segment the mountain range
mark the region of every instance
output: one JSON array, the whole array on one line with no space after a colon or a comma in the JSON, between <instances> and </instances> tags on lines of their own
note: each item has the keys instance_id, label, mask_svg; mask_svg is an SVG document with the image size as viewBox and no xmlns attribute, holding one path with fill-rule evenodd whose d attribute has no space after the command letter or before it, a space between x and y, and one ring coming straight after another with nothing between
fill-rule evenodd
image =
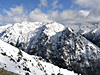
<instances>
[{"instance_id":1,"label":"mountain range","mask_svg":"<svg viewBox=\"0 0 100 75\"><path fill-rule=\"evenodd\" d=\"M9 24L1 26L0 27L0 51L1 52L0 57L1 55L0 64L0 68L4 68L6 70L22 75L55 75L80 75L78 74L85 75L90 75L88 74L95 75L99 75L100 73L100 68L99 64L100 56L100 48L99 37L100 33L99 24L93 25L89 24L77 25L64 25L54 22L23 22L21 23ZM10 66L13 65L12 67Z\"/></svg>"}]
</instances>

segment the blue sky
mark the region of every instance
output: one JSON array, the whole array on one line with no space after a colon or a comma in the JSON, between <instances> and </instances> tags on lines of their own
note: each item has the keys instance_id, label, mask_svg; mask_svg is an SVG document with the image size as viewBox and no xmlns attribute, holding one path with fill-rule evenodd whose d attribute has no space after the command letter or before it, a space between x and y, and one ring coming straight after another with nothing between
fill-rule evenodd
<instances>
[{"instance_id":1,"label":"blue sky","mask_svg":"<svg viewBox=\"0 0 100 75\"><path fill-rule=\"evenodd\" d=\"M0 0L0 22L3 23L9 22L10 23L20 22L27 21L32 21L30 22L39 21L45 22L50 21L54 21L65 24L68 23L85 22L99 22L100 20L100 11L99 13L100 7L100 0Z\"/></svg>"},{"instance_id":2,"label":"blue sky","mask_svg":"<svg viewBox=\"0 0 100 75\"><path fill-rule=\"evenodd\" d=\"M47 5L49 6L45 6L41 5L41 7L39 6L41 3L41 1L39 0L0 0L0 6L1 8L0 9L2 14L4 13L2 12L4 8L5 9L10 10L8 9L12 7L13 8L17 6L23 5L24 9L27 9L29 11L27 12L34 10L36 8L40 8L45 14L47 11L48 10L52 10L52 7L53 8L52 4L57 1L57 3L56 4L60 7L53 9L53 10L57 10L62 11L68 9L78 9L78 6L76 6L72 8L70 8L73 4L73 0L47 0ZM62 7L59 6L60 4L61 6Z\"/></svg>"}]
</instances>

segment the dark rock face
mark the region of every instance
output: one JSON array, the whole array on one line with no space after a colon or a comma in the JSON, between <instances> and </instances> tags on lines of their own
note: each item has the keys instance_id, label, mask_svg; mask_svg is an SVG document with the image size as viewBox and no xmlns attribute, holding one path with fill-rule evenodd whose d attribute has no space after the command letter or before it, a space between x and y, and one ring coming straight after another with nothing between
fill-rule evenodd
<instances>
[{"instance_id":1,"label":"dark rock face","mask_svg":"<svg viewBox=\"0 0 100 75\"><path fill-rule=\"evenodd\" d=\"M100 61L99 57L100 59L100 49L94 45L90 42L80 35L76 34L68 28L67 27L64 31L60 32L61 34L61 36L56 39L55 40L57 41L52 40L56 35L57 37L57 34L49 38L49 36L45 35L46 34L42 32L40 35L39 39L38 37L38 42L35 44L31 45L31 50L30 48L28 54L32 54L43 57L46 61L58 66L62 68L66 68L70 70L74 70L75 72L80 73L83 75L99 75L100 73L100 67L99 65Z\"/></svg>"}]
</instances>

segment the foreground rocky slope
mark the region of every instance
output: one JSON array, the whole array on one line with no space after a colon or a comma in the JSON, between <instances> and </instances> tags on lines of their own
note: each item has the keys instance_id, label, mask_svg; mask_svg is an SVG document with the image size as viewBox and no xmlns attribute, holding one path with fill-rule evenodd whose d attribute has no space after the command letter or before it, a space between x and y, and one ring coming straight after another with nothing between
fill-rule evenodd
<instances>
[{"instance_id":1,"label":"foreground rocky slope","mask_svg":"<svg viewBox=\"0 0 100 75\"><path fill-rule=\"evenodd\" d=\"M9 71L22 75L51 75L53 74L58 75L60 74L67 75L65 74L70 75L78 75L74 73L75 72L69 71L65 69L60 68L49 63L47 63L43 60L42 59L42 58L34 56L31 56L20 50L0 40L0 68L2 68Z\"/></svg>"},{"instance_id":2,"label":"foreground rocky slope","mask_svg":"<svg viewBox=\"0 0 100 75\"><path fill-rule=\"evenodd\" d=\"M46 61L58 66L61 68L66 68L64 69L72 70L83 75L99 75L100 73L100 65L99 67L100 59L100 51L99 47L98 47L92 43L82 36L76 33L71 29L68 27L65 28L63 25L53 22L49 23L42 23L36 22L34 23L20 23L22 24L17 23L6 29L0 28L4 30L1 32L1 36L0 38L4 41L9 43L17 47L18 48L23 50L29 54L39 56L46 60Z\"/></svg>"},{"instance_id":3,"label":"foreground rocky slope","mask_svg":"<svg viewBox=\"0 0 100 75\"><path fill-rule=\"evenodd\" d=\"M0 68L0 75L19 75L17 74L16 74L12 72L5 70L2 68Z\"/></svg>"}]
</instances>

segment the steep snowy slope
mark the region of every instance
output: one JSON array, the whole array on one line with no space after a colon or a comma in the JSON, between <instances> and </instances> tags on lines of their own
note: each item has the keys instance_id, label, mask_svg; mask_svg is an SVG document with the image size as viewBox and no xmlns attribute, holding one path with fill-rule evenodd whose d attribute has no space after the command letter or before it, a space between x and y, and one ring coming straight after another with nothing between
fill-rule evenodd
<instances>
[{"instance_id":1,"label":"steep snowy slope","mask_svg":"<svg viewBox=\"0 0 100 75\"><path fill-rule=\"evenodd\" d=\"M49 63L44 62L46 61L43 62L42 60L38 60L41 58L35 56L31 56L20 50L0 40L0 68L4 68L6 70L22 75L47 75L45 74L49 75L53 74L58 75L56 74L71 75L78 75L73 72L69 71L65 69L62 69Z\"/></svg>"},{"instance_id":2,"label":"steep snowy slope","mask_svg":"<svg viewBox=\"0 0 100 75\"><path fill-rule=\"evenodd\" d=\"M83 34L83 36L95 44L100 47L100 28L95 28L97 29L92 30L89 32Z\"/></svg>"},{"instance_id":3,"label":"steep snowy slope","mask_svg":"<svg viewBox=\"0 0 100 75\"><path fill-rule=\"evenodd\" d=\"M33 23L28 22L30 23L25 22L27 23L17 23L13 25L9 28L7 29L5 33L2 33L1 39L23 50L32 55L40 56L41 57L46 60L46 61L58 66L61 68L63 68L75 71L75 72L80 73L83 75L99 75L100 73L100 65L99 67L100 59L100 49L95 45L86 39L82 36L78 34L76 34L73 30L68 27L65 28L63 25L53 22L49 23L41 23L37 22Z\"/></svg>"}]
</instances>

